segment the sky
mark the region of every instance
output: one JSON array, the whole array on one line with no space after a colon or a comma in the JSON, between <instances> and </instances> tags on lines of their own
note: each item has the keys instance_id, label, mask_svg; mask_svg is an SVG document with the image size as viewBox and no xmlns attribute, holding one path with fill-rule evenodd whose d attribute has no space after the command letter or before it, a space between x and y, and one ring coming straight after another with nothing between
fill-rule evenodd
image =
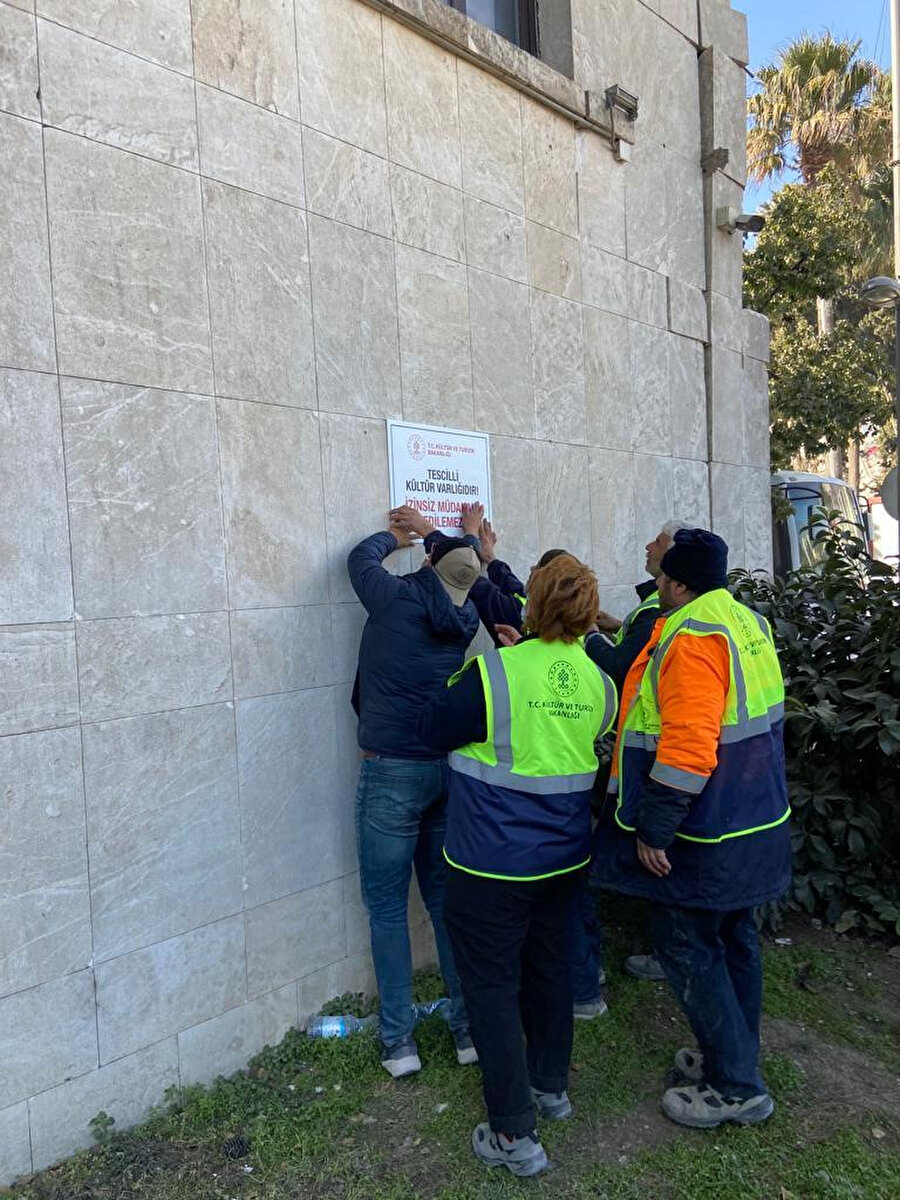
<instances>
[{"instance_id":1,"label":"sky","mask_svg":"<svg viewBox=\"0 0 900 1200\"><path fill-rule=\"evenodd\" d=\"M781 47L804 31L818 36L829 29L836 37L862 39L861 56L873 59L886 69L890 64L890 0L732 0L732 6L745 12L748 18L750 50L750 69L754 70L773 61ZM754 211L766 202L773 189L771 183L759 188L749 185L745 197L745 210Z\"/></svg>"}]
</instances>

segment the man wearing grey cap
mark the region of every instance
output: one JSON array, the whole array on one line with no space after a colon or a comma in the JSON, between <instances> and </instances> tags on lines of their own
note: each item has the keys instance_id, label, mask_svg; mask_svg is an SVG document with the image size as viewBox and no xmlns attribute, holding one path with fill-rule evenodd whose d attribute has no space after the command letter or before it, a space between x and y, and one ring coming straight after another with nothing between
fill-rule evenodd
<instances>
[{"instance_id":1,"label":"man wearing grey cap","mask_svg":"<svg viewBox=\"0 0 900 1200\"><path fill-rule=\"evenodd\" d=\"M448 769L446 757L438 756L415 736L419 708L462 667L467 649L478 628L479 617L467 594L480 572L478 553L468 539L444 538L427 563L410 575L396 576L384 569L383 561L397 549L411 545L413 536L402 523L392 518L390 530L376 533L360 542L347 558L350 582L368 614L361 640L353 703L358 719L358 740L363 756L357 793L356 818L361 887L370 922L371 947L379 993L382 1065L394 1079L418 1071L421 1065L413 1036L412 965L407 913L409 886L414 865L420 891L432 922L440 964L451 1003L448 1017L460 1065L477 1062L442 914L446 865L442 853L446 819Z\"/></svg>"}]
</instances>

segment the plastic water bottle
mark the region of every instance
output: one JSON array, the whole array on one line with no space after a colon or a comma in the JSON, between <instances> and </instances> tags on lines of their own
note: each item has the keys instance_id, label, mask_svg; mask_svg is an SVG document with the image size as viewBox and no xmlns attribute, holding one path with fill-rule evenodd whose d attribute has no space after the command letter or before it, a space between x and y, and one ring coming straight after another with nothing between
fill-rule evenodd
<instances>
[{"instance_id":1,"label":"plastic water bottle","mask_svg":"<svg viewBox=\"0 0 900 1200\"><path fill-rule=\"evenodd\" d=\"M306 1030L307 1036L314 1038L346 1038L359 1031L376 1025L379 1017L374 1014L364 1018L360 1018L350 1015L319 1015L311 1018Z\"/></svg>"}]
</instances>

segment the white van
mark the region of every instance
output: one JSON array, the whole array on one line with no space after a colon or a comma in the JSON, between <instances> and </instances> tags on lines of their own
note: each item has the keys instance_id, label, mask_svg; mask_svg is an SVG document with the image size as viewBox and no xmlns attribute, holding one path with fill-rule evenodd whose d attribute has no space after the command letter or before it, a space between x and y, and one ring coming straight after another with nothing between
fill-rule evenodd
<instances>
[{"instance_id":1,"label":"white van","mask_svg":"<svg viewBox=\"0 0 900 1200\"><path fill-rule=\"evenodd\" d=\"M809 527L815 518L815 509L837 510L847 523L858 528L860 536L871 548L868 515L863 513L857 493L847 482L840 479L801 472L781 471L772 474L771 481L775 498L787 502L773 505L773 548L774 574L781 576L802 566L811 566L820 561L824 553L811 537Z\"/></svg>"}]
</instances>

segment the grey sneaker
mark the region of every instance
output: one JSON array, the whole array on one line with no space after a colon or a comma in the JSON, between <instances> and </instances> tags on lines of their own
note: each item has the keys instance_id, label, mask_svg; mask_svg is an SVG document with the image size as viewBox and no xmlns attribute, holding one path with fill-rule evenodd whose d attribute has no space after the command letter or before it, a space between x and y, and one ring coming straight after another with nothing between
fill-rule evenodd
<instances>
[{"instance_id":1,"label":"grey sneaker","mask_svg":"<svg viewBox=\"0 0 900 1200\"><path fill-rule=\"evenodd\" d=\"M389 1048L383 1045L382 1050L381 1064L388 1073L396 1079L421 1071L421 1063L415 1042L411 1037Z\"/></svg>"},{"instance_id":2,"label":"grey sneaker","mask_svg":"<svg viewBox=\"0 0 900 1200\"><path fill-rule=\"evenodd\" d=\"M462 1066L475 1064L479 1061L477 1051L467 1030L465 1030L453 1033L458 1064Z\"/></svg>"},{"instance_id":3,"label":"grey sneaker","mask_svg":"<svg viewBox=\"0 0 900 1200\"><path fill-rule=\"evenodd\" d=\"M571 1116L573 1111L571 1103L565 1090L558 1092L543 1092L531 1087L531 1096L540 1116L544 1119L553 1121L566 1119Z\"/></svg>"},{"instance_id":4,"label":"grey sneaker","mask_svg":"<svg viewBox=\"0 0 900 1200\"><path fill-rule=\"evenodd\" d=\"M602 995L591 1001L579 1002L576 1001L573 1006L573 1015L576 1020L591 1020L608 1014L608 1007L604 997Z\"/></svg>"},{"instance_id":5,"label":"grey sneaker","mask_svg":"<svg viewBox=\"0 0 900 1200\"><path fill-rule=\"evenodd\" d=\"M675 1069L687 1079L693 1082L700 1082L702 1078L703 1055L698 1051L687 1048L682 1048L675 1053L674 1060Z\"/></svg>"},{"instance_id":6,"label":"grey sneaker","mask_svg":"<svg viewBox=\"0 0 900 1200\"><path fill-rule=\"evenodd\" d=\"M625 970L634 977L649 981L665 981L666 976L655 955L634 955L627 958L625 962Z\"/></svg>"},{"instance_id":7,"label":"grey sneaker","mask_svg":"<svg viewBox=\"0 0 900 1200\"><path fill-rule=\"evenodd\" d=\"M766 1120L774 1110L774 1102L771 1096L765 1093L743 1100L736 1098L728 1098L703 1083L673 1088L666 1091L662 1099L662 1109L666 1116L678 1124L692 1128L709 1129L731 1122L743 1125L755 1124Z\"/></svg>"},{"instance_id":8,"label":"grey sneaker","mask_svg":"<svg viewBox=\"0 0 900 1200\"><path fill-rule=\"evenodd\" d=\"M534 1132L511 1140L501 1133L493 1133L486 1121L475 1126L472 1136L472 1147L477 1158L486 1166L504 1166L517 1176L534 1176L549 1168L550 1163L542 1146Z\"/></svg>"}]
</instances>

